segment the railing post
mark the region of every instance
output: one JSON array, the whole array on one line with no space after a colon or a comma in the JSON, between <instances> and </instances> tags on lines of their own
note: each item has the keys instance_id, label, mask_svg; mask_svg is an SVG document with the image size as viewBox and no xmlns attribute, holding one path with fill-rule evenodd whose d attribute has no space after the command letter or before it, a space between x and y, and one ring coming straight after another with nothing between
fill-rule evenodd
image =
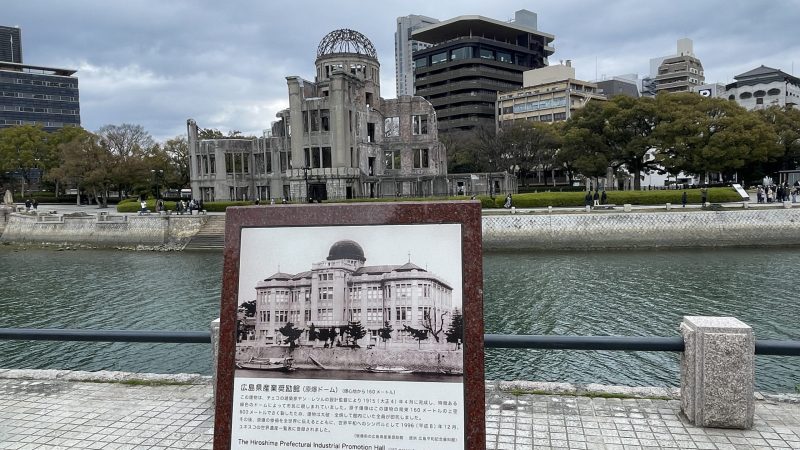
<instances>
[{"instance_id":1,"label":"railing post","mask_svg":"<svg viewBox=\"0 0 800 450\"><path fill-rule=\"evenodd\" d=\"M751 327L735 318L725 317L685 316L680 328L686 346L681 358L681 410L694 425L703 427L734 428L746 429L752 427L754 416L754 358L755 342Z\"/></svg>"},{"instance_id":2,"label":"railing post","mask_svg":"<svg viewBox=\"0 0 800 450\"><path fill-rule=\"evenodd\" d=\"M213 394L212 401L215 401L216 397L216 372L218 364L219 345L220 325L220 319L218 318L211 322L210 326L212 350L212 378Z\"/></svg>"}]
</instances>

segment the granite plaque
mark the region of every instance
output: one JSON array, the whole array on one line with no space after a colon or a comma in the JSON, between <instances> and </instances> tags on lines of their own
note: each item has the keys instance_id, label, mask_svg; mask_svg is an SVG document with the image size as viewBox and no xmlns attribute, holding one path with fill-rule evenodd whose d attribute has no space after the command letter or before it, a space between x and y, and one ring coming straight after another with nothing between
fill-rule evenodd
<instances>
[{"instance_id":1,"label":"granite plaque","mask_svg":"<svg viewBox=\"0 0 800 450\"><path fill-rule=\"evenodd\" d=\"M308 448L355 449L476 449L485 448L481 226L479 202L428 202L337 205L276 205L232 208L227 209L224 271L216 394L214 449L285 449Z\"/></svg>"}]
</instances>

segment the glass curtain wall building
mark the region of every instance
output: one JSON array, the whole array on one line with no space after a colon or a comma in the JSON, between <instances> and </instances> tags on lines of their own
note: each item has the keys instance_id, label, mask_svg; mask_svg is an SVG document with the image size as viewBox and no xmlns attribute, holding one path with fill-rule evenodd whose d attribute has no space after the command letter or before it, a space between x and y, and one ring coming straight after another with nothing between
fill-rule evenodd
<instances>
[{"instance_id":1,"label":"glass curtain wall building","mask_svg":"<svg viewBox=\"0 0 800 450\"><path fill-rule=\"evenodd\" d=\"M440 133L471 131L482 127L494 133L497 93L522 88L523 72L532 69L544 67L549 63L547 59L555 50L550 46L555 36L536 30L536 14L523 10L516 13L514 21L506 22L475 15L457 17L413 31L412 39L433 44L414 53L415 81L416 94L430 100L437 112Z\"/></svg>"}]
</instances>

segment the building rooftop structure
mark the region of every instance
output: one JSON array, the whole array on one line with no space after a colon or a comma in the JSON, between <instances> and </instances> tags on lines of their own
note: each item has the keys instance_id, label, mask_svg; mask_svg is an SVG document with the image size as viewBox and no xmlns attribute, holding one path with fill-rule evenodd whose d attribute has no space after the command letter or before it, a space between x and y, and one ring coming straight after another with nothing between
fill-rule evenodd
<instances>
[{"instance_id":1,"label":"building rooftop structure","mask_svg":"<svg viewBox=\"0 0 800 450\"><path fill-rule=\"evenodd\" d=\"M38 125L47 131L54 131L65 126L80 126L80 110L78 80L75 76L76 70L22 63L21 45L21 34L19 28L0 26L0 128L18 125Z\"/></svg>"},{"instance_id":2,"label":"building rooftop structure","mask_svg":"<svg viewBox=\"0 0 800 450\"><path fill-rule=\"evenodd\" d=\"M702 64L693 51L693 43L691 39L683 38L677 41L677 54L663 59L658 67L658 71L654 78L655 82L656 93L663 92L691 92L695 86L704 84L705 78Z\"/></svg>"},{"instance_id":3,"label":"building rooftop structure","mask_svg":"<svg viewBox=\"0 0 800 450\"><path fill-rule=\"evenodd\" d=\"M515 12L515 21L505 22L478 15L463 15L412 31L412 38L433 45L414 53L416 94L427 98L436 109L439 121L439 128L442 133L473 131L479 128L494 129L496 94L522 87L522 73L526 70L548 66L548 58L555 51L551 45L554 35L537 30L536 14L525 10Z\"/></svg>"},{"instance_id":4,"label":"building rooftop structure","mask_svg":"<svg viewBox=\"0 0 800 450\"><path fill-rule=\"evenodd\" d=\"M0 62L23 63L22 47L21 40L21 31L19 27L0 26Z\"/></svg>"},{"instance_id":5,"label":"building rooftop structure","mask_svg":"<svg viewBox=\"0 0 800 450\"><path fill-rule=\"evenodd\" d=\"M800 78L777 69L761 65L761 66L733 77L736 81L725 86L727 98L735 101L742 106L750 110L764 108L770 106L790 106L796 108L800 107Z\"/></svg>"}]
</instances>

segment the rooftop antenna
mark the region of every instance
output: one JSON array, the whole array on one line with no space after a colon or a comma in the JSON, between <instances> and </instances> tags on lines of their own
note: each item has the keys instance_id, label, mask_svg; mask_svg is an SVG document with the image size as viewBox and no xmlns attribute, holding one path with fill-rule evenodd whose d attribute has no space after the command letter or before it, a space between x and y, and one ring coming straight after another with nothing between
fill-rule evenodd
<instances>
[{"instance_id":1,"label":"rooftop antenna","mask_svg":"<svg viewBox=\"0 0 800 450\"><path fill-rule=\"evenodd\" d=\"M411 254L409 250L408 255L408 263L412 262L411 261Z\"/></svg>"}]
</instances>

